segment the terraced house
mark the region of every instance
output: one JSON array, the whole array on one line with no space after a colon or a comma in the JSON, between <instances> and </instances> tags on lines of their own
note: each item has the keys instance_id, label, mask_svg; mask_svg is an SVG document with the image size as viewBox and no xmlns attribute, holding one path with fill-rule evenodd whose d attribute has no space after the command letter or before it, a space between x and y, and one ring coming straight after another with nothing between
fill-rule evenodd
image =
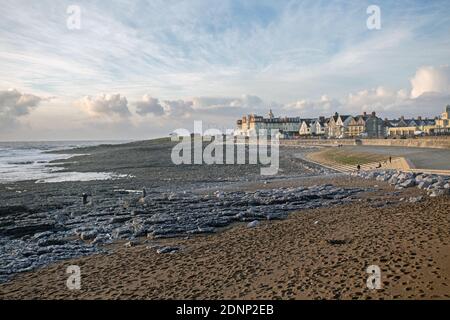
<instances>
[{"instance_id":1,"label":"terraced house","mask_svg":"<svg viewBox=\"0 0 450 320\"><path fill-rule=\"evenodd\" d=\"M237 134L248 136L252 134L259 134L261 129L265 129L269 134L274 130L278 132L280 137L284 138L303 137L302 138L323 136L330 138L382 138L389 137L393 138L410 137L421 135L444 134L450 134L450 105L447 105L440 117L435 119L422 118L422 117L407 119L403 116L398 119L388 120L384 120L377 116L375 112L370 113L365 112L356 116L335 114L329 118L322 117L301 119L300 117L274 117L271 109L267 118L251 114L237 121Z\"/></svg>"},{"instance_id":2,"label":"terraced house","mask_svg":"<svg viewBox=\"0 0 450 320\"><path fill-rule=\"evenodd\" d=\"M328 120L325 133L327 137L334 138L344 138L347 130L346 129L352 119L352 115L341 115L337 112Z\"/></svg>"},{"instance_id":3,"label":"terraced house","mask_svg":"<svg viewBox=\"0 0 450 320\"><path fill-rule=\"evenodd\" d=\"M376 113L372 112L365 120L365 128L364 133L365 137L370 138L383 138L387 135L385 122L381 118L377 117Z\"/></svg>"},{"instance_id":4,"label":"terraced house","mask_svg":"<svg viewBox=\"0 0 450 320\"><path fill-rule=\"evenodd\" d=\"M396 120L388 120L387 125L389 126L388 131L388 135L391 137L413 137L418 135L427 134L433 134L436 127L436 121L433 119L422 119L422 117L418 117L417 119L405 119L403 115L402 117Z\"/></svg>"},{"instance_id":5,"label":"terraced house","mask_svg":"<svg viewBox=\"0 0 450 320\"><path fill-rule=\"evenodd\" d=\"M245 116L241 119L237 121L237 125L236 134L246 136L255 135L253 134L259 135L264 129L268 136L276 132L280 133L280 137L291 138L299 135L299 132L302 121L299 117L274 117L271 109L267 118L262 117L264 116L259 116L252 114Z\"/></svg>"},{"instance_id":6,"label":"terraced house","mask_svg":"<svg viewBox=\"0 0 450 320\"><path fill-rule=\"evenodd\" d=\"M366 125L366 121L369 117L366 113L365 111L363 115L359 115L355 117L351 117L351 118L346 129L345 134L346 137L351 138L361 137L362 135L365 131Z\"/></svg>"}]
</instances>

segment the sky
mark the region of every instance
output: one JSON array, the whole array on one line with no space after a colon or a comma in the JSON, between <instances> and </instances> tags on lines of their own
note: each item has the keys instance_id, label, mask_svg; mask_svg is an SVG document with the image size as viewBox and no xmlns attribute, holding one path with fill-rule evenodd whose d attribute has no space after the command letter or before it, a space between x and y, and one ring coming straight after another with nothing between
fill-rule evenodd
<instances>
[{"instance_id":1,"label":"sky","mask_svg":"<svg viewBox=\"0 0 450 320\"><path fill-rule=\"evenodd\" d=\"M276 116L318 117L332 115L335 111L353 115L375 111L383 118L423 116L432 117L439 115L450 101L450 6L447 1L389 1L185 0L72 1L58 0L2 0L0 6L0 140L113 140L144 139L165 136L179 128L192 129L194 121L203 121L203 128L233 129L237 119L251 113L266 115L271 107ZM373 21L373 11L366 11L373 4L380 9L380 28L368 28L367 20Z\"/></svg>"}]
</instances>

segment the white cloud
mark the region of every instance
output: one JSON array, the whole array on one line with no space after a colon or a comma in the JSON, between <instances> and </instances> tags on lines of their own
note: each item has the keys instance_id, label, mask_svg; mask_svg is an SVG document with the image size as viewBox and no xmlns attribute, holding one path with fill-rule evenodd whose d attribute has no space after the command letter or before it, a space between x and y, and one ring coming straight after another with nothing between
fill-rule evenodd
<instances>
[{"instance_id":1,"label":"white cloud","mask_svg":"<svg viewBox=\"0 0 450 320\"><path fill-rule=\"evenodd\" d=\"M163 107L165 111L165 116L170 117L176 117L174 118L185 117L183 118L189 117L192 113L193 112L192 105L192 101L178 100L167 100L163 101Z\"/></svg>"},{"instance_id":2,"label":"white cloud","mask_svg":"<svg viewBox=\"0 0 450 320\"><path fill-rule=\"evenodd\" d=\"M416 98L423 94L432 92L436 93L449 94L450 92L450 67L448 66L437 67L429 66L423 66L417 70L415 76L411 80L411 98Z\"/></svg>"},{"instance_id":3,"label":"white cloud","mask_svg":"<svg viewBox=\"0 0 450 320\"><path fill-rule=\"evenodd\" d=\"M136 102L136 113L139 115L144 116L150 114L156 116L160 116L164 115L164 109L161 105L159 101L159 99L154 98L148 95L144 95L141 101Z\"/></svg>"},{"instance_id":4,"label":"white cloud","mask_svg":"<svg viewBox=\"0 0 450 320\"><path fill-rule=\"evenodd\" d=\"M25 115L29 113L33 108L37 107L39 103L44 99L35 95L31 94L22 93L15 89L6 90L0 91L0 115L6 115L16 117Z\"/></svg>"},{"instance_id":5,"label":"white cloud","mask_svg":"<svg viewBox=\"0 0 450 320\"><path fill-rule=\"evenodd\" d=\"M95 117L118 118L126 118L132 115L128 108L128 103L127 98L118 94L102 94L95 97L87 96L78 101L77 100L77 105L89 114Z\"/></svg>"},{"instance_id":6,"label":"white cloud","mask_svg":"<svg viewBox=\"0 0 450 320\"><path fill-rule=\"evenodd\" d=\"M323 95L319 100L309 100L305 99L299 100L295 102L286 104L283 109L290 112L295 113L299 116L304 117L316 117L324 115L328 115L336 111L340 111L342 107L341 102L336 99L330 99L327 95Z\"/></svg>"}]
</instances>

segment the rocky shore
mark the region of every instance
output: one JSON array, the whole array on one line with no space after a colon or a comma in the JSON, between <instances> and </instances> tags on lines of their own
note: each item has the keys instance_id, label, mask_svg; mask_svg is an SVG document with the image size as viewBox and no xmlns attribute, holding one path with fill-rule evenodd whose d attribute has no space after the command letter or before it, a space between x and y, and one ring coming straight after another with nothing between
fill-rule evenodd
<instances>
[{"instance_id":1,"label":"rocky shore","mask_svg":"<svg viewBox=\"0 0 450 320\"><path fill-rule=\"evenodd\" d=\"M403 172L396 170L384 170L380 171L361 171L352 173L353 176L357 176L366 179L374 179L377 181L381 181L386 182L395 187L395 190L401 190L414 187L426 191L427 195L431 197L435 197L447 195L450 195L450 176L446 176L433 174Z\"/></svg>"},{"instance_id":2,"label":"rocky shore","mask_svg":"<svg viewBox=\"0 0 450 320\"><path fill-rule=\"evenodd\" d=\"M125 241L129 246L158 239L189 236L218 232L234 223L251 221L285 219L291 211L348 203L355 200L357 194L363 190L359 188L338 188L328 185L305 187L264 189L248 192L222 190L224 186L234 186L245 182L259 183L265 186L275 179L290 179L294 177L308 177L332 173L332 171L302 160L293 161L293 150L285 150L281 157L282 168L276 177L263 177L257 174L256 166L231 166L174 166L167 161L163 176L156 175L161 173L161 159L170 154L171 143L144 142L121 145L93 147L71 151L75 153L92 153L84 156L67 159L62 170L77 169L92 171L103 161L102 170L124 173L130 178L107 181L39 183L32 181L0 185L2 202L0 209L0 282L6 281L16 274L33 270L54 262L92 254L109 252L108 245L117 241ZM132 167L123 170L123 160ZM121 153L125 151L129 157L121 159ZM116 161L106 161L113 154ZM149 167L148 159L156 161ZM85 204L81 196L84 192L86 196ZM197 172L196 176L191 175L192 171ZM161 252L170 252L162 248Z\"/></svg>"},{"instance_id":3,"label":"rocky shore","mask_svg":"<svg viewBox=\"0 0 450 320\"><path fill-rule=\"evenodd\" d=\"M402 247L407 240L406 250L427 253L425 238L433 239L433 248L438 248L432 262L434 267L447 259L445 243L449 236L445 224L448 219L448 177L385 171L361 172L349 175L341 174L306 161L304 156L312 148L281 148L279 174L272 177L259 176L259 166L174 166L167 158L171 143L142 142L115 146L103 146L73 151L89 155L68 159L62 170L105 170L126 175L130 178L107 181L69 182L37 184L31 181L0 185L0 297L53 298L57 297L112 298L343 298L359 298L367 296L359 284L352 290L350 282L364 279L366 266L376 260L378 264L394 263L384 267L395 273L398 266L424 263L425 256L413 262L389 246L393 243ZM81 264L87 279L86 290L79 293L69 292L60 286L66 280L65 267L68 263ZM440 281L448 276L442 269L433 269L441 278L431 280L424 274L422 281ZM335 265L323 282L315 276ZM378 297L404 297L396 289ZM380 238L374 250L370 237ZM404 237L415 232L420 235L420 239ZM447 291L439 285L439 296L445 296ZM434 213L422 212L424 207L433 207ZM104 276L110 272L113 267L111 282ZM411 272L399 277L404 283ZM192 282L202 285L193 291ZM117 287L115 283L127 283L126 287ZM133 285L135 280L142 284L138 288ZM30 288L24 283L32 283L36 290ZM405 234L397 232L398 228L404 228ZM418 289L427 292L425 287L420 284ZM53 292L45 292L49 285ZM237 291L227 291L234 286Z\"/></svg>"}]
</instances>

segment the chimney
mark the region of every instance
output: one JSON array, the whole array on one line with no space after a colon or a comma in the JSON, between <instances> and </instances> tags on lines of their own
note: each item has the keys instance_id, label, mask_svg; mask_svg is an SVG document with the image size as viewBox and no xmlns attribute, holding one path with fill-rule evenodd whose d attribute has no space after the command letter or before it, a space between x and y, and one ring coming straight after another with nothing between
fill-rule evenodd
<instances>
[{"instance_id":1,"label":"chimney","mask_svg":"<svg viewBox=\"0 0 450 320\"><path fill-rule=\"evenodd\" d=\"M404 116L402 116L401 115L400 120L404 120Z\"/></svg>"},{"instance_id":2,"label":"chimney","mask_svg":"<svg viewBox=\"0 0 450 320\"><path fill-rule=\"evenodd\" d=\"M422 117L420 116L418 116L418 120L421 121L422 119Z\"/></svg>"},{"instance_id":3,"label":"chimney","mask_svg":"<svg viewBox=\"0 0 450 320\"><path fill-rule=\"evenodd\" d=\"M374 117L376 117L376 112L374 110L372 113L373 118Z\"/></svg>"},{"instance_id":4,"label":"chimney","mask_svg":"<svg viewBox=\"0 0 450 320\"><path fill-rule=\"evenodd\" d=\"M364 111L363 114L365 116L368 114Z\"/></svg>"}]
</instances>

